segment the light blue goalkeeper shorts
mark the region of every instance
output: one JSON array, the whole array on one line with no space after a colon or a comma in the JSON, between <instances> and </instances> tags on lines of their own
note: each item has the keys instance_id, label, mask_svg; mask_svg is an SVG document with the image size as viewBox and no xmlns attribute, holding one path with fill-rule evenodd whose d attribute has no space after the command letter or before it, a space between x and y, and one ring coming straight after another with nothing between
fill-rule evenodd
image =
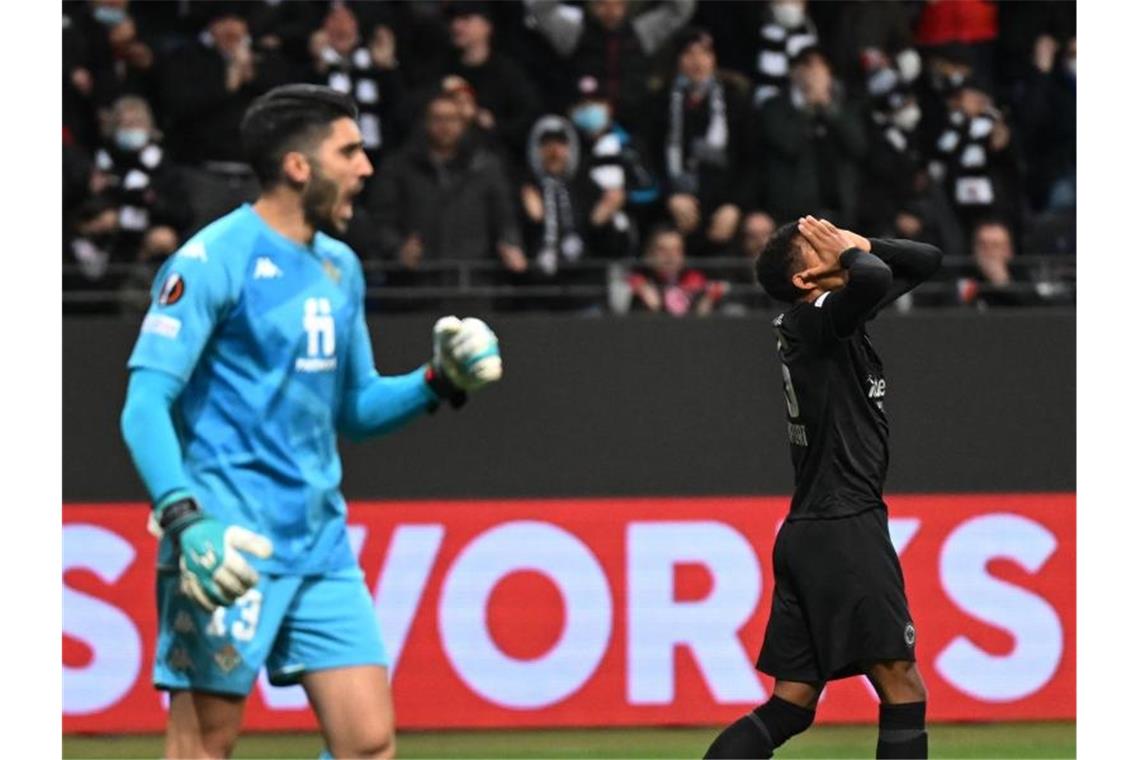
<instances>
[{"instance_id":1,"label":"light blue goalkeeper shorts","mask_svg":"<svg viewBox=\"0 0 1140 760\"><path fill-rule=\"evenodd\" d=\"M360 568L354 567L317 576L262 576L256 586L230 606L207 612L180 591L177 571L159 570L157 579L158 633L153 679L156 687L168 690L192 690L244 696L250 692L263 665L268 671L270 683L281 686L297 683L305 672L350 666L369 665L389 666L373 605Z\"/></svg>"}]
</instances>

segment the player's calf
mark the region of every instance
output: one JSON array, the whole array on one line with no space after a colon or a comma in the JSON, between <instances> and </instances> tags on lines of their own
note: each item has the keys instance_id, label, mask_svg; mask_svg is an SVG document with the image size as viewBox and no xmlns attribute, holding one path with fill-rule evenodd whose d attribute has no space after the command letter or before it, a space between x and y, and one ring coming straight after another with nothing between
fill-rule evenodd
<instances>
[{"instance_id":1,"label":"player's calf","mask_svg":"<svg viewBox=\"0 0 1140 760\"><path fill-rule=\"evenodd\" d=\"M243 698L188 691L172 691L170 697L170 711L165 740L165 756L171 758L227 758L231 755L239 735L244 704Z\"/></svg>"},{"instance_id":2,"label":"player's calf","mask_svg":"<svg viewBox=\"0 0 1140 760\"><path fill-rule=\"evenodd\" d=\"M895 661L874 664L868 668L867 673L880 697L881 701L879 716L879 737L876 752L876 758L928 758L928 739L925 727L926 690L915 662Z\"/></svg>"},{"instance_id":3,"label":"player's calf","mask_svg":"<svg viewBox=\"0 0 1140 760\"><path fill-rule=\"evenodd\" d=\"M773 696L766 702L735 722L719 734L706 753L705 758L771 758L774 751L791 737L806 730L814 721L815 707L821 688L815 685L777 681Z\"/></svg>"}]
</instances>

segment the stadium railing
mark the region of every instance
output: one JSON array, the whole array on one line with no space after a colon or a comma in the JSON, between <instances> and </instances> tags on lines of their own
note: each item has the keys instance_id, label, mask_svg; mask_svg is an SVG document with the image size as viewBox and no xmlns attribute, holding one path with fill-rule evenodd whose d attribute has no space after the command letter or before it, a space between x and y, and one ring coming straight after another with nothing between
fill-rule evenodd
<instances>
[{"instance_id":1,"label":"stadium railing","mask_svg":"<svg viewBox=\"0 0 1140 760\"><path fill-rule=\"evenodd\" d=\"M561 299L595 300L608 306L611 312L622 313L628 308L629 295L626 277L641 260L584 259L560 266L560 272L574 279L575 283L556 282L556 276L542 275L535 266L523 277L509 275L498 260L425 260L410 277L398 262L372 260L362 261L368 285L366 295L370 307L381 308L386 304L407 308L421 304L428 309L442 301L493 300L502 308L518 309L516 301L538 310ZM1076 291L1076 257L1045 255L1019 255L1010 264L1014 282L1000 288L983 282L969 285L977 298L999 293L1033 298L1035 305L1072 305ZM137 263L110 263L99 281L63 289L63 311L113 310L125 304L146 304L149 294ZM727 300L747 308L765 309L771 305L762 288L751 280L752 262L744 257L688 258L687 266L701 270L710 280L725 282ZM937 278L918 287L907 307L956 306L972 265L971 257L947 257ZM73 283L83 278L78 265L63 265L63 275Z\"/></svg>"}]
</instances>

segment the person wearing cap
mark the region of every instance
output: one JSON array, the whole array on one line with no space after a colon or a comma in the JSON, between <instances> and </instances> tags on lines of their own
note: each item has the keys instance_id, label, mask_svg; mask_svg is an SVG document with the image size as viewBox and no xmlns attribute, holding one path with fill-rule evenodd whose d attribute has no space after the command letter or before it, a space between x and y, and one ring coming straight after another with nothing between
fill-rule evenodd
<instances>
[{"instance_id":1,"label":"person wearing cap","mask_svg":"<svg viewBox=\"0 0 1140 760\"><path fill-rule=\"evenodd\" d=\"M615 222L623 232L632 224L638 229L646 229L660 213L660 188L647 159L649 155L641 141L614 120L612 105L602 92L596 79L587 75L578 81L579 98L569 109L570 120L578 130L583 142L583 151L589 177L603 192L601 201L613 215Z\"/></svg>"},{"instance_id":2,"label":"person wearing cap","mask_svg":"<svg viewBox=\"0 0 1140 760\"><path fill-rule=\"evenodd\" d=\"M671 85L658 100L656 108L654 151L663 183L668 213L679 231L686 236L686 246L695 255L713 255L726 249L736 232L746 191L745 185L749 162L745 151L748 139L747 81L718 72L713 39L705 29L691 28L681 33L677 50L676 74Z\"/></svg>"},{"instance_id":3,"label":"person wearing cap","mask_svg":"<svg viewBox=\"0 0 1140 760\"><path fill-rule=\"evenodd\" d=\"M840 85L833 79L828 61L819 47L809 47L800 52L792 63L791 86L788 91L766 101L758 114L759 162L763 169L756 178L751 199L756 206L767 209L779 224L806 214L823 214L848 228L855 222L859 173L858 166L866 151L865 131L857 114L846 102Z\"/></svg>"},{"instance_id":4,"label":"person wearing cap","mask_svg":"<svg viewBox=\"0 0 1140 760\"><path fill-rule=\"evenodd\" d=\"M563 117L550 114L539 119L532 128L528 148L529 171L520 190L529 258L533 263L530 272L530 282L546 285L587 285L604 286L604 269L579 266L583 259L617 258L631 254L631 231L628 225L620 225L615 220L624 202L624 191L604 190L594 182L586 171L581 171L582 160L579 136L573 126ZM599 297L568 296L536 302L536 306L561 310L583 310L598 306Z\"/></svg>"}]
</instances>

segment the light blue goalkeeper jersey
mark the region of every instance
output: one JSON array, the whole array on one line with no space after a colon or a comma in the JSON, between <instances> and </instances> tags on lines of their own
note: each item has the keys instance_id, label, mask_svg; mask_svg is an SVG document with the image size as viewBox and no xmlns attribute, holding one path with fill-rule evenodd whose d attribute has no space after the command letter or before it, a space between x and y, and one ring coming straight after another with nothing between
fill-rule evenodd
<instances>
[{"instance_id":1,"label":"light blue goalkeeper jersey","mask_svg":"<svg viewBox=\"0 0 1140 760\"><path fill-rule=\"evenodd\" d=\"M273 540L274 557L254 563L263 571L287 574L315 574L355 564L346 534L346 504L339 490L342 472L336 445L337 415L346 387L356 387L373 373L372 351L363 312L363 278L358 259L349 247L319 232L307 248L277 233L247 204L202 229L170 259L157 276L151 304L128 366L161 370L187 383L172 409L191 489L206 513L224 522L245 526ZM173 549L165 539L160 550L159 564L172 562Z\"/></svg>"}]
</instances>

